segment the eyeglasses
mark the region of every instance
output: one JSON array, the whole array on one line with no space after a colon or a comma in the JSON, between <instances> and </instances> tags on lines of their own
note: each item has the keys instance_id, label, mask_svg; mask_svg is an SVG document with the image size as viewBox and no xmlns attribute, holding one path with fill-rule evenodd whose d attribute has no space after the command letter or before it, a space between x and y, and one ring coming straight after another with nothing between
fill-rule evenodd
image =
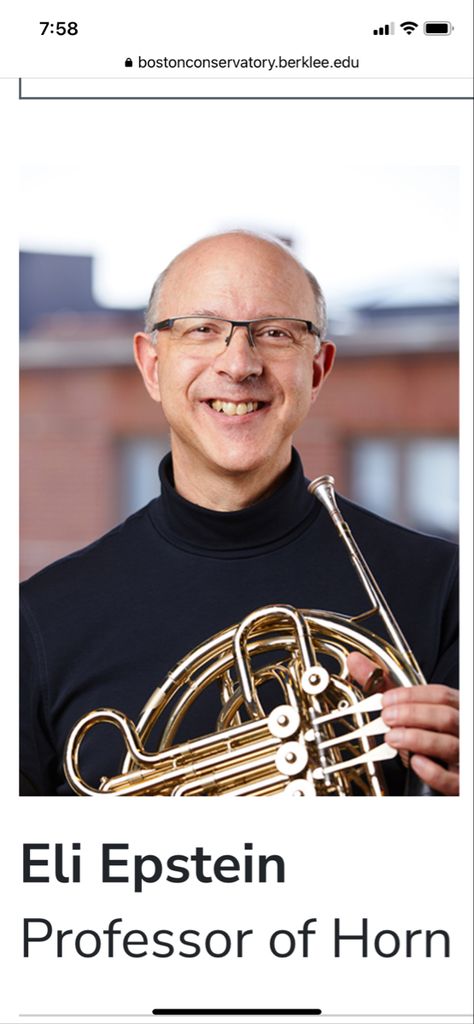
<instances>
[{"instance_id":1,"label":"eyeglasses","mask_svg":"<svg viewBox=\"0 0 474 1024\"><path fill-rule=\"evenodd\" d=\"M210 355L219 354L224 346L229 347L235 329L243 327L247 330L249 346L273 357L297 351L310 336L314 337L316 345L316 356L320 352L322 344L318 328L309 320L289 318L269 318L244 321L227 320L214 317L194 316L185 316L166 319L154 325L151 332L168 331L172 340L184 350L196 353L201 352Z\"/></svg>"}]
</instances>

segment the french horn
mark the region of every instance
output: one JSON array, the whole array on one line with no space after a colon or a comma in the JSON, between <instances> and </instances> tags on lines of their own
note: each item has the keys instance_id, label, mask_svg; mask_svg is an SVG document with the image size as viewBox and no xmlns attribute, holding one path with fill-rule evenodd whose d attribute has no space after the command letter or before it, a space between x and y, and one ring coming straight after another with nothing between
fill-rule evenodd
<instances>
[{"instance_id":1,"label":"french horn","mask_svg":"<svg viewBox=\"0 0 474 1024\"><path fill-rule=\"evenodd\" d=\"M336 503L333 477L323 475L309 484L309 490L325 505L370 600L370 609L353 617L277 604L255 609L237 625L218 633L185 656L149 698L136 725L123 712L105 707L85 714L73 728L65 747L64 768L69 785L78 795L151 796L315 796L388 795L382 771L383 762L398 755L382 738L388 728L381 717L382 699L375 680L383 674L395 686L426 685L423 674ZM119 774L101 780L98 790L89 785L80 772L80 748L85 735L98 723L110 723L122 733L126 752ZM174 741L189 709L208 686L219 686L221 705L214 733L181 744ZM354 650L366 656L378 666L367 693L349 677L347 655ZM260 699L260 687L271 680L283 694L280 703L267 714ZM387 640L366 629L365 621L377 614L386 630ZM145 745L157 723L163 726L158 750L150 751Z\"/></svg>"}]
</instances>

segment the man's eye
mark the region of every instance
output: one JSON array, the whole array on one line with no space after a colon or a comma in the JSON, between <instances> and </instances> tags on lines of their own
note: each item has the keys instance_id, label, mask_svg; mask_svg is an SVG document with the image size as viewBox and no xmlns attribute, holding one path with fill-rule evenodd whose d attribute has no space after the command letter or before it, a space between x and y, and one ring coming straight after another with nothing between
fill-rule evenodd
<instances>
[{"instance_id":1,"label":"man's eye","mask_svg":"<svg viewBox=\"0 0 474 1024\"><path fill-rule=\"evenodd\" d=\"M187 336L212 336L216 334L217 330L215 326L208 324L198 324L190 326L186 332Z\"/></svg>"},{"instance_id":2,"label":"man's eye","mask_svg":"<svg viewBox=\"0 0 474 1024\"><path fill-rule=\"evenodd\" d=\"M272 327L263 327L255 332L257 337L265 339L266 338L273 340L286 340L291 339L290 333L286 330L282 328Z\"/></svg>"}]
</instances>

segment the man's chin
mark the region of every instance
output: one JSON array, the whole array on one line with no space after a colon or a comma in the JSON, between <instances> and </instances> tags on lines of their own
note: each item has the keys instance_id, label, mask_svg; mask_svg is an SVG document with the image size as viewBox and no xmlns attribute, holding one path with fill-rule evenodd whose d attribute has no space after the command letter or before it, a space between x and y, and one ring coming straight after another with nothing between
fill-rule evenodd
<instances>
[{"instance_id":1,"label":"man's chin","mask_svg":"<svg viewBox=\"0 0 474 1024\"><path fill-rule=\"evenodd\" d=\"M215 473L227 478L244 479L252 476L265 475L270 468L273 476L277 476L291 460L291 448L285 453L275 450L274 446L270 450L264 446L257 447L250 444L240 445L228 445L225 450L209 453L207 459L208 465L214 469Z\"/></svg>"},{"instance_id":2,"label":"man's chin","mask_svg":"<svg viewBox=\"0 0 474 1024\"><path fill-rule=\"evenodd\" d=\"M222 474L222 476L237 478L241 477L242 479L247 476L256 474L262 469L265 464L265 460L253 457L244 458L236 456L218 460L213 462L212 465L216 472Z\"/></svg>"},{"instance_id":3,"label":"man's chin","mask_svg":"<svg viewBox=\"0 0 474 1024\"><path fill-rule=\"evenodd\" d=\"M201 474L228 479L244 479L261 474L265 477L269 471L271 476L278 476L291 461L291 442L286 439L278 444L275 436L257 437L241 436L212 437L204 430L199 437L195 437L191 444L189 439L183 439L172 432L172 448L174 459L185 471L187 476L197 477Z\"/></svg>"}]
</instances>

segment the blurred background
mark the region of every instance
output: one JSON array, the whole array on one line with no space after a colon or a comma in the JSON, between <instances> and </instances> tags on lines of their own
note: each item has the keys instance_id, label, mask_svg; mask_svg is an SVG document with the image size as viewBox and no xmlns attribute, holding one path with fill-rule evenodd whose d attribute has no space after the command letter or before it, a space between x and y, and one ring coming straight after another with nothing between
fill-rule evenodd
<instances>
[{"instance_id":1,"label":"blurred background","mask_svg":"<svg viewBox=\"0 0 474 1024\"><path fill-rule=\"evenodd\" d=\"M135 179L134 159L128 150L109 157L99 118L90 125L86 153L73 146L73 127L64 121L64 134L54 131L25 155L22 194L23 216L20 265L21 459L21 578L91 541L158 494L157 464L168 448L167 428L160 409L148 398L132 360L132 335L143 326L143 312L154 279L179 250L204 234L239 227L262 231L285 240L318 278L328 299L330 335L338 345L337 365L296 440L308 477L327 472L334 474L339 492L384 516L416 529L455 539L458 519L458 402L457 171L449 167L329 167L299 174L298 188L292 187L285 158L268 174L268 164L244 171L236 160L224 175L205 159L193 162L193 176L186 176L187 160L141 161Z\"/></svg>"}]
</instances>

